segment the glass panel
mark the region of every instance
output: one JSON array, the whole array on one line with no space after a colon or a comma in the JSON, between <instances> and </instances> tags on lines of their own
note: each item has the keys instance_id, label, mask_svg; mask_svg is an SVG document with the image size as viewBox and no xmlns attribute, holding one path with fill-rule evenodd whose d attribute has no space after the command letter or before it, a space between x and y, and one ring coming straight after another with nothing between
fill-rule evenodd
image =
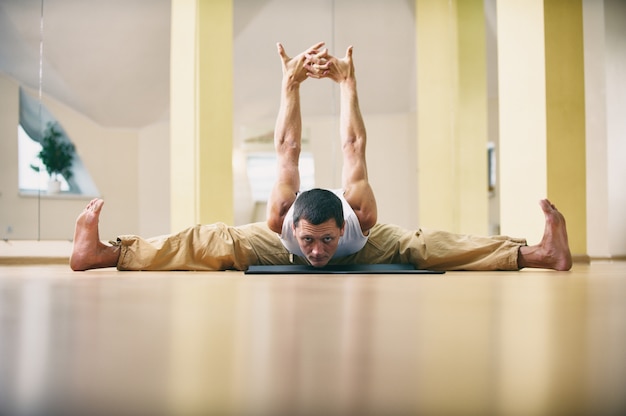
<instances>
[{"instance_id":1,"label":"glass panel","mask_svg":"<svg viewBox=\"0 0 626 416\"><path fill-rule=\"evenodd\" d=\"M31 240L46 239L67 240L72 238L76 216L92 197L99 196L96 180L109 201L128 206L127 216L111 216L103 225L103 235L115 235L115 230L150 235L164 233L167 203L169 187L157 184L168 183L169 117L169 51L171 2L167 1L95 2L77 2L37 0L0 1L0 144L0 238ZM77 155L73 162L73 174L58 196L39 191L23 192L20 188L44 188L45 178L35 186L24 184L24 177L34 173L31 168L33 148L28 157L18 145L17 126L21 124L32 139L38 142L49 120L48 115L53 116L65 138L75 144ZM27 115L23 114L19 104L22 90L35 104ZM144 233L139 229L145 223L164 224L157 231ZM21 121L25 115L36 121L36 135ZM93 176L80 174L88 169ZM139 216L138 211L150 212Z\"/></svg>"},{"instance_id":2,"label":"glass panel","mask_svg":"<svg viewBox=\"0 0 626 416\"><path fill-rule=\"evenodd\" d=\"M348 45L353 45L362 111L368 131L368 165L382 213L386 203L394 204L394 189L413 189L413 184L404 184L405 170L413 168L406 160L411 154L410 144L414 135L415 37L413 0L322 0L313 2L304 0L234 0L234 120L235 218L237 223L250 222L258 211L246 170L248 152L273 152L270 139L269 148L245 148L245 140L258 134L272 136L279 103L281 68L275 45L279 40L291 56L323 39L332 54L342 57ZM40 78L45 91L86 91L99 102L113 102L117 90L132 88L120 80L121 74L107 69L110 62L118 62L140 87L136 99L124 114L129 117L139 114L145 102L162 102L156 90L168 88L167 73L155 81L147 73L130 69L116 47L122 43L135 44L138 4L130 3L122 8L104 8L107 2L77 2L74 7L40 0L22 0L18 2L0 2L0 32L2 44L18 45L19 56L7 54L4 45L0 50L0 82L6 85L14 80L27 79L30 93L36 94ZM303 125L305 132L303 154L310 154L315 187L341 188L341 149L339 141L339 106L337 85L328 80L307 80L301 88ZM21 229L21 238L39 238L39 208L78 213L80 202L68 209L55 202L29 201L27 209L16 208L12 190L18 187L18 174L17 165L10 171L4 165L0 179L3 214L0 230L2 238L14 238L4 231L10 223L13 230ZM141 24L150 23L155 42L142 50L147 59L168 45L169 27L155 17L166 2L139 3L150 4L150 13L143 9ZM122 140L120 129L99 132L97 149L97 156L90 155L90 163L98 165L99 173L119 164L124 152L113 159L109 137L113 135ZM2 153L17 161L16 121L10 125L10 130L4 129L6 118L13 118L11 110L2 113ZM46 229L51 224L70 233L74 223L63 225L51 215L43 214ZM95 28L88 24L95 15L102 16L102 20L118 22L112 32L110 25ZM85 53L72 54L73 60L61 62L54 58L62 51L80 49ZM86 107L78 96L67 96L74 108ZM82 132L74 137L77 143L96 136ZM153 65L153 74L169 66L159 61ZM109 114L99 113L103 125L107 125ZM117 190L110 185L109 196L121 200L121 196L111 194ZM121 221L121 228L127 230L135 224ZM92 62L93 71L77 64ZM17 66L5 65L12 61L23 63ZM22 220L27 211L33 220ZM43 33L43 50L40 44L39 33ZM44 53L40 74L40 52ZM387 186L395 178L396 187ZM42 12L45 22L41 32ZM6 143L8 137L14 142L10 145Z\"/></svg>"},{"instance_id":3,"label":"glass panel","mask_svg":"<svg viewBox=\"0 0 626 416\"><path fill-rule=\"evenodd\" d=\"M399 221L415 216L408 204L395 204L398 189L417 189L414 171L415 113L415 13L413 0L332 0L311 2L306 0L272 0L262 1L234 0L234 163L235 223L264 220L265 210L259 205L249 179L252 175L247 169L248 152L273 152L272 140L275 120L279 107L281 76L281 63L275 46L278 41L283 44L288 55L293 57L318 41L325 41L330 53L337 57L343 57L348 46L354 45L353 57L358 82L360 106L368 133L368 162L369 176L379 201L379 212L388 212ZM339 90L337 84L328 79L304 81L300 89L303 132L302 154L308 154L314 167L314 186L340 189L342 161L339 130ZM268 178L276 168L267 164L261 169Z\"/></svg>"},{"instance_id":4,"label":"glass panel","mask_svg":"<svg viewBox=\"0 0 626 416\"><path fill-rule=\"evenodd\" d=\"M19 168L27 169L29 174L39 176L28 166L33 162L22 150L18 150L18 128L20 115L19 104L19 90L25 79L29 81L29 89L36 98L41 79L40 63L42 0L25 0L17 2L0 2L0 108L0 182L0 235L4 240L21 239L37 240L40 235L39 201L34 197L24 199L19 196ZM24 157L29 161L24 165L19 163ZM36 184L40 183L37 177Z\"/></svg>"}]
</instances>

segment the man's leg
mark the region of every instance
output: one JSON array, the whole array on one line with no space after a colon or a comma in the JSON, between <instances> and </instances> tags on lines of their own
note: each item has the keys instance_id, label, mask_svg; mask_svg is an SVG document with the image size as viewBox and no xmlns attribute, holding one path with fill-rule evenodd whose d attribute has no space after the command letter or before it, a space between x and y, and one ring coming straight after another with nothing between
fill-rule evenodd
<instances>
[{"instance_id":1,"label":"man's leg","mask_svg":"<svg viewBox=\"0 0 626 416\"><path fill-rule=\"evenodd\" d=\"M86 207L78 217L76 222L72 252L70 258L70 267L76 271L83 271L89 269L111 267L116 266L120 255L120 248L116 246L107 245L101 242L98 229L100 212L104 203L103 199L93 199Z\"/></svg>"},{"instance_id":2,"label":"man's leg","mask_svg":"<svg viewBox=\"0 0 626 416\"><path fill-rule=\"evenodd\" d=\"M361 251L353 255L336 260L331 264L411 263L418 268L437 270L469 270L480 271L503 270L517 270L524 267L547 268L558 270L570 270L572 263L564 217L545 199L540 203L546 217L545 232L541 242L534 246L527 246L526 240L500 236L481 236L460 234L427 229L411 231L389 224L378 224L372 228L367 244Z\"/></svg>"},{"instance_id":3,"label":"man's leg","mask_svg":"<svg viewBox=\"0 0 626 416\"><path fill-rule=\"evenodd\" d=\"M520 247L526 244L525 240L511 238L504 236L485 236L469 235L429 229L407 230L391 224L377 224L372 229L366 245L359 253L339 260L348 263L366 264L381 263L404 263L413 264L416 268L443 271L466 270L482 271L503 270L518 270L518 255Z\"/></svg>"},{"instance_id":4,"label":"man's leg","mask_svg":"<svg viewBox=\"0 0 626 416\"><path fill-rule=\"evenodd\" d=\"M190 227L178 233L146 239L134 235L120 236L114 245L103 244L99 239L98 222L104 200L94 198L77 218L73 249L70 260L70 267L76 271L108 267L116 267L120 270L200 270L207 271L237 269L246 270L251 264L289 264L289 254L283 246L276 234L269 230L265 223L256 223L237 227L233 227L220 223Z\"/></svg>"},{"instance_id":5,"label":"man's leg","mask_svg":"<svg viewBox=\"0 0 626 416\"><path fill-rule=\"evenodd\" d=\"M518 262L520 268L528 267L533 268L547 268L564 271L569 270L572 265L572 260L568 242L565 218L549 200L545 199L539 202L545 216L545 226L543 238L539 244L532 246L524 246L520 248Z\"/></svg>"},{"instance_id":6,"label":"man's leg","mask_svg":"<svg viewBox=\"0 0 626 416\"><path fill-rule=\"evenodd\" d=\"M117 266L118 270L138 271L136 270L157 271L183 270L204 271L245 270L252 264L258 264L263 261L281 261L280 253L286 253L277 235L269 230L265 223L255 223L237 227L229 226L223 223L190 226L176 233L145 239L135 235L123 235L118 237L117 243L120 247L120 256ZM262 245L256 242L267 243Z\"/></svg>"}]
</instances>

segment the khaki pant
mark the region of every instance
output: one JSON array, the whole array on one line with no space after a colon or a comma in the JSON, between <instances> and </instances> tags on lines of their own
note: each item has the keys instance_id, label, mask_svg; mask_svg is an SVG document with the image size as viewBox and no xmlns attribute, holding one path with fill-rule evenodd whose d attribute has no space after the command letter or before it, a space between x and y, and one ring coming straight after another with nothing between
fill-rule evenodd
<instances>
[{"instance_id":1,"label":"khaki pant","mask_svg":"<svg viewBox=\"0 0 626 416\"><path fill-rule=\"evenodd\" d=\"M197 225L175 234L147 239L136 236L120 236L115 244L120 246L120 257L117 266L119 270L196 270L200 271L225 270L245 270L251 265L307 264L305 259L292 255L284 248L277 235L269 229L265 223L257 223L234 227L218 223L210 225ZM429 230L409 231L397 226L385 224L378 224L371 230L369 240L363 249L353 255L331 260L331 264L410 263L421 269L442 270L518 270L518 253L520 246L525 245L527 241L502 236L484 237Z\"/></svg>"}]
</instances>

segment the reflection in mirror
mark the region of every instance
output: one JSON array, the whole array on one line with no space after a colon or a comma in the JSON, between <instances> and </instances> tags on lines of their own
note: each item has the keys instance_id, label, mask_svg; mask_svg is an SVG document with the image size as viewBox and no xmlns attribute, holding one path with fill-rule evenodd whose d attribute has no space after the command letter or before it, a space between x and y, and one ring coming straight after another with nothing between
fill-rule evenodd
<instances>
[{"instance_id":1,"label":"reflection in mirror","mask_svg":"<svg viewBox=\"0 0 626 416\"><path fill-rule=\"evenodd\" d=\"M341 58L352 44L360 105L367 131L367 151L369 178L377 197L380 219L416 228L416 205L415 144L415 5L413 0L343 0L339 1L273 0L258 1L234 0L234 127L233 132L235 222L240 224L264 219L265 212L251 192L250 172L246 172L247 156L246 141L267 134L267 152L273 152L271 139L279 106L281 75L281 65L276 49L276 42L282 43L288 56L294 56L319 41L325 41L330 53ZM313 165L314 187L341 188L341 155L339 129L339 91L336 84L327 79L309 79L302 83L300 93L303 131L306 137L302 152ZM274 171L275 167L266 166L263 171ZM399 194L406 203L397 204Z\"/></svg>"},{"instance_id":2,"label":"reflection in mirror","mask_svg":"<svg viewBox=\"0 0 626 416\"><path fill-rule=\"evenodd\" d=\"M167 1L111 0L106 2L61 0L45 3L45 47L43 61L43 101L67 132L111 211L127 214L107 217L101 231L108 238L121 232L155 236L169 231L169 61L171 3ZM415 189L415 45L414 0L322 0L313 2L302 0L234 0L234 93L233 134L235 178L235 223L254 221L255 201L245 169L247 162L244 149L245 139L273 132L279 101L281 70L275 44L281 41L292 56L319 41L325 41L330 52L341 57L349 45L354 45L354 57L359 85L359 98L368 133L368 170L379 204L379 217L413 228L415 205L412 194L402 198L405 204L396 204L398 194ZM32 96L36 96L39 61L39 31L42 0L0 1L0 102L9 110L0 114L2 141L0 187L0 203L3 213L0 229L2 238L37 239L37 201L19 196L18 183L16 126L19 122L19 85L24 85ZM338 127L338 88L329 80L306 80L301 89L303 124L309 142L302 154L310 153L315 186L334 188L341 187L341 157ZM56 200L45 195L41 200L41 237L45 239L71 239L74 221L86 201Z\"/></svg>"},{"instance_id":3,"label":"reflection in mirror","mask_svg":"<svg viewBox=\"0 0 626 416\"><path fill-rule=\"evenodd\" d=\"M102 225L102 234L110 238L122 232L146 235L157 235L169 232L169 60L171 4L170 0L111 0L107 1L41 0L0 1L0 109L0 213L0 237L6 240L72 240L75 220L91 197L102 195L112 211L120 213L108 217ZM63 142L74 144L76 152L66 190L54 195L48 194L46 180L32 188L21 184L22 173L35 174L30 165L40 163L34 148L18 167L18 161L23 149L17 142L18 124L32 137L25 142L33 147L46 130L49 120L53 123ZM30 110L37 120L36 133L25 127L24 101L35 101ZM40 172L45 173L45 167L39 166Z\"/></svg>"},{"instance_id":4,"label":"reflection in mirror","mask_svg":"<svg viewBox=\"0 0 626 416\"><path fill-rule=\"evenodd\" d=\"M281 65L276 46L277 41L282 43L288 56L295 56L314 43L324 41L332 52L333 38L334 1L324 1L308 3L303 1L275 0L253 2L242 0L234 0L234 112L233 163L235 223L240 224L265 220L267 200L272 184L262 184L261 176L266 181L272 181L276 176L275 154L273 140L275 121L279 106L281 75ZM330 82L314 82L306 81L300 87L303 133L300 165L301 189L317 186L338 187L328 166L322 166L337 153L338 143L333 147L328 131L338 129L338 122L329 116L337 106L333 91L335 86ZM316 147L320 145L324 146L327 153L322 159L317 155ZM301 11L306 10L306 19Z\"/></svg>"}]
</instances>

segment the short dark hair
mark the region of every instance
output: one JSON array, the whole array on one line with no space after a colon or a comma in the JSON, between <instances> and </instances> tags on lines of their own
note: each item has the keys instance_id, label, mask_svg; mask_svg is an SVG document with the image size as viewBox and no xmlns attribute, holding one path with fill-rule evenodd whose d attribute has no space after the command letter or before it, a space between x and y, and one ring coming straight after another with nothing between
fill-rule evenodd
<instances>
[{"instance_id":1,"label":"short dark hair","mask_svg":"<svg viewBox=\"0 0 626 416\"><path fill-rule=\"evenodd\" d=\"M296 227L301 219L303 219L314 225L318 225L327 221L333 218L339 228L343 227L344 220L342 203L338 196L328 190L317 188L302 192L295 201L294 205L293 222Z\"/></svg>"}]
</instances>

